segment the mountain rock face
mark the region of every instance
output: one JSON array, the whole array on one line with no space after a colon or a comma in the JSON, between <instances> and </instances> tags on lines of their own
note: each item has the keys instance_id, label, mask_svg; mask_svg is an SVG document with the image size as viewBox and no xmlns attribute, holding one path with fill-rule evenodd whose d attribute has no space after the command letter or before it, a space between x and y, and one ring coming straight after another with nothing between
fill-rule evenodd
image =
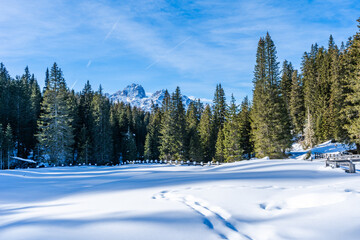
<instances>
[{"instance_id":1,"label":"mountain rock face","mask_svg":"<svg viewBox=\"0 0 360 240\"><path fill-rule=\"evenodd\" d=\"M145 111L151 111L152 102L159 105L159 108L162 104L162 102L165 95L166 90L162 89L157 91L150 96L147 96L144 89L141 85L132 83L134 84L129 85L123 90L121 90L113 94L108 96L109 99L114 102L119 102L130 103L131 106L135 106L140 108L144 110ZM184 104L185 110L188 106L192 100L186 96L183 95L182 99Z\"/></svg>"}]
</instances>

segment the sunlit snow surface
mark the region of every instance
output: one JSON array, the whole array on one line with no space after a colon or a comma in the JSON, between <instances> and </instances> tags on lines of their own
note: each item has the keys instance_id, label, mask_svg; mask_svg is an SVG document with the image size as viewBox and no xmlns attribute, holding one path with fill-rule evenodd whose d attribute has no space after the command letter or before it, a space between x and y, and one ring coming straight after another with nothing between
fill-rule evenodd
<instances>
[{"instance_id":1,"label":"sunlit snow surface","mask_svg":"<svg viewBox=\"0 0 360 240\"><path fill-rule=\"evenodd\" d=\"M297 160L253 160L218 166L175 166L153 165L133 165L114 167L66 167L39 169L0 171L0 239L166 239L301 239L360 239L360 174L347 174L341 169L324 168L324 162L313 162Z\"/></svg>"}]
</instances>

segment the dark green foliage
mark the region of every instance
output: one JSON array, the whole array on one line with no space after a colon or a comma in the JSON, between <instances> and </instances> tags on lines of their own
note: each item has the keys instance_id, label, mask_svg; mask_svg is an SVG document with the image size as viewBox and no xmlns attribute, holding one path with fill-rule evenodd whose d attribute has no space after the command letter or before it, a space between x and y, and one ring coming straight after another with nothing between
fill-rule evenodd
<instances>
[{"instance_id":1,"label":"dark green foliage","mask_svg":"<svg viewBox=\"0 0 360 240\"><path fill-rule=\"evenodd\" d=\"M5 136L4 135L2 124L0 122L0 169L4 169L4 160L3 158L4 154L3 152L5 148L4 145Z\"/></svg>"},{"instance_id":2,"label":"dark green foliage","mask_svg":"<svg viewBox=\"0 0 360 240\"><path fill-rule=\"evenodd\" d=\"M347 49L345 51L344 61L345 81L346 82L345 89L345 104L343 112L344 116L343 118L345 122L345 127L348 133L349 139L352 142L356 143L358 152L359 152L360 148L360 88L360 17L357 21L359 22L359 30L353 37L349 42Z\"/></svg>"},{"instance_id":3,"label":"dark green foliage","mask_svg":"<svg viewBox=\"0 0 360 240\"><path fill-rule=\"evenodd\" d=\"M225 162L225 146L224 142L225 142L224 132L224 128L223 128L219 130L217 135L215 147L215 160L221 162Z\"/></svg>"},{"instance_id":4,"label":"dark green foliage","mask_svg":"<svg viewBox=\"0 0 360 240\"><path fill-rule=\"evenodd\" d=\"M201 119L199 125L199 131L201 148L203 153L203 159L206 161L211 161L214 155L214 140L213 119L210 106L206 105L205 109L201 117Z\"/></svg>"},{"instance_id":5,"label":"dark green foliage","mask_svg":"<svg viewBox=\"0 0 360 240\"><path fill-rule=\"evenodd\" d=\"M137 152L135 140L134 134L130 131L130 128L128 128L128 130L124 138L125 151L124 156L124 160L126 160L133 161L137 159Z\"/></svg>"},{"instance_id":6,"label":"dark green foliage","mask_svg":"<svg viewBox=\"0 0 360 240\"><path fill-rule=\"evenodd\" d=\"M240 140L240 149L242 149L243 153L243 158L250 159L251 156L254 150L253 149L253 144L251 140L251 121L250 117L251 113L250 104L248 97L245 97L241 105L240 111L238 119L239 119L240 137L239 142Z\"/></svg>"},{"instance_id":7,"label":"dark green foliage","mask_svg":"<svg viewBox=\"0 0 360 240\"><path fill-rule=\"evenodd\" d=\"M94 161L92 157L93 151L92 150L94 136L93 135L94 122L92 108L92 104L94 93L88 80L81 92L80 91L78 110L78 121L77 128L75 132L75 139L77 150L77 161L81 163L85 163L87 164Z\"/></svg>"},{"instance_id":8,"label":"dark green foliage","mask_svg":"<svg viewBox=\"0 0 360 240\"><path fill-rule=\"evenodd\" d=\"M164 99L165 107L164 105L163 119L161 127L161 137L160 156L162 159L173 160L177 160L184 159L185 149L185 112L182 101L182 96L180 92L180 88L178 86L175 91L172 95L171 99Z\"/></svg>"},{"instance_id":9,"label":"dark green foliage","mask_svg":"<svg viewBox=\"0 0 360 240\"><path fill-rule=\"evenodd\" d=\"M203 155L201 149L199 130L199 126L200 118L201 114L198 113L201 111L199 104L196 104L199 102L191 102L187 111L186 118L186 136L185 143L186 157L191 160L196 161L201 161L203 157Z\"/></svg>"},{"instance_id":10,"label":"dark green foliage","mask_svg":"<svg viewBox=\"0 0 360 240\"><path fill-rule=\"evenodd\" d=\"M59 69L55 62L51 70L48 85L44 94L44 97L41 108L42 112L39 119L38 126L39 129L38 138L41 150L45 155L46 160L55 164L62 164L72 162L72 147L74 143L73 133L73 129L71 125L72 120L70 116L70 109L68 105L68 90L60 68Z\"/></svg>"},{"instance_id":11,"label":"dark green foliage","mask_svg":"<svg viewBox=\"0 0 360 240\"><path fill-rule=\"evenodd\" d=\"M225 161L230 162L237 161L242 159L243 151L240 145L241 133L241 125L239 117L238 106L236 105L234 96L232 94L230 106L227 111L225 124L222 130L222 134L218 136L218 141L223 141L223 154L218 155L223 155ZM219 152L217 147L217 155ZM219 147L222 148L221 144Z\"/></svg>"},{"instance_id":12,"label":"dark green foliage","mask_svg":"<svg viewBox=\"0 0 360 240\"><path fill-rule=\"evenodd\" d=\"M302 134L304 126L305 109L304 105L303 88L301 78L298 73L296 69L293 73L292 77L292 81L290 99L289 105L290 115L292 121L293 131L295 135L298 134Z\"/></svg>"},{"instance_id":13,"label":"dark green foliage","mask_svg":"<svg viewBox=\"0 0 360 240\"><path fill-rule=\"evenodd\" d=\"M108 99L102 94L102 89L100 85L99 90L94 94L91 105L92 110L93 126L92 130L93 138L93 144L92 148L93 152L93 161L100 165L110 164L112 159L112 155L113 151L112 146L112 131L110 123L110 103Z\"/></svg>"},{"instance_id":14,"label":"dark green foliage","mask_svg":"<svg viewBox=\"0 0 360 240\"><path fill-rule=\"evenodd\" d=\"M283 63L281 79L280 83L281 93L283 97L288 112L290 112L290 102L291 96L292 78L293 72L294 70L292 64L286 60Z\"/></svg>"},{"instance_id":15,"label":"dark green foliage","mask_svg":"<svg viewBox=\"0 0 360 240\"><path fill-rule=\"evenodd\" d=\"M150 118L150 122L148 126L148 132L146 137L145 146L145 159L148 159L155 160L159 159L160 155L159 146L160 148L160 135L161 117L161 113L160 109L156 106L153 106L152 111Z\"/></svg>"},{"instance_id":16,"label":"dark green foliage","mask_svg":"<svg viewBox=\"0 0 360 240\"><path fill-rule=\"evenodd\" d=\"M216 90L214 95L213 104L213 113L214 121L216 132L216 134L218 130L222 128L225 122L226 114L226 109L227 107L225 94L224 90L221 85L222 84L218 84L216 87Z\"/></svg>"},{"instance_id":17,"label":"dark green foliage","mask_svg":"<svg viewBox=\"0 0 360 240\"><path fill-rule=\"evenodd\" d=\"M256 156L261 157L268 156L271 158L284 156L285 150L291 145L290 124L289 118L284 100L281 95L279 84L279 69L276 54L275 46L268 33L265 38L260 38L258 46L254 76L254 88L253 107L251 112L252 126L252 134Z\"/></svg>"},{"instance_id":18,"label":"dark green foliage","mask_svg":"<svg viewBox=\"0 0 360 240\"><path fill-rule=\"evenodd\" d=\"M14 142L13 132L11 127L10 124L8 124L5 130L4 135L3 147L5 151L5 156L7 160L7 167L9 170L10 166L10 157L13 156L13 151L15 147Z\"/></svg>"}]
</instances>

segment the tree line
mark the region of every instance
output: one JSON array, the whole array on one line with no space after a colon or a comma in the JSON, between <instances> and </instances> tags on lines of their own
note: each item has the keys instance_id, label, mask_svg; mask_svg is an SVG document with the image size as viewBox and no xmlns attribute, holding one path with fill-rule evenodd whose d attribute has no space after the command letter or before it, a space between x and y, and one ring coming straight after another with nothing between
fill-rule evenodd
<instances>
[{"instance_id":1,"label":"tree line","mask_svg":"<svg viewBox=\"0 0 360 240\"><path fill-rule=\"evenodd\" d=\"M112 102L105 96L101 87L95 92L88 81L81 92L76 92L67 87L62 71L55 62L45 74L45 87L41 90L36 79L26 66L23 76L10 77L4 65L0 63L0 148L1 168L5 168L10 156L17 156L55 164L76 164L80 163L104 165L115 164L125 160L146 159L156 159L230 162L245 159L268 156L272 158L286 157L286 152L294 141L298 141L307 149L318 143L329 140L356 144L358 151L360 148L360 31L338 47L331 35L327 47L312 45L309 52L304 53L300 69L296 70L290 62L285 60L280 68L275 45L269 33L259 39L256 55L253 83L254 85L252 102L246 96L239 105L233 95L227 100L221 84L217 84L212 105L204 104L195 99L185 110L179 86L173 93L166 92L161 106L153 105L150 113L123 103Z\"/></svg>"}]
</instances>

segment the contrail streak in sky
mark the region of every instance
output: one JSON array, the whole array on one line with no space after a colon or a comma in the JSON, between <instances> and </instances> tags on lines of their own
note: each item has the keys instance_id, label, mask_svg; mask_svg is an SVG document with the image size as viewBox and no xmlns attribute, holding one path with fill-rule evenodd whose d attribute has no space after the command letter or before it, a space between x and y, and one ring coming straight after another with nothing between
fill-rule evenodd
<instances>
[{"instance_id":1,"label":"contrail streak in sky","mask_svg":"<svg viewBox=\"0 0 360 240\"><path fill-rule=\"evenodd\" d=\"M161 57L161 58L169 54L175 50L177 48L183 44L191 38L192 37L189 37L185 39L179 43L174 47L168 51L162 56ZM160 58L158 59L146 67L146 70L150 69L151 67L160 61Z\"/></svg>"}]
</instances>

